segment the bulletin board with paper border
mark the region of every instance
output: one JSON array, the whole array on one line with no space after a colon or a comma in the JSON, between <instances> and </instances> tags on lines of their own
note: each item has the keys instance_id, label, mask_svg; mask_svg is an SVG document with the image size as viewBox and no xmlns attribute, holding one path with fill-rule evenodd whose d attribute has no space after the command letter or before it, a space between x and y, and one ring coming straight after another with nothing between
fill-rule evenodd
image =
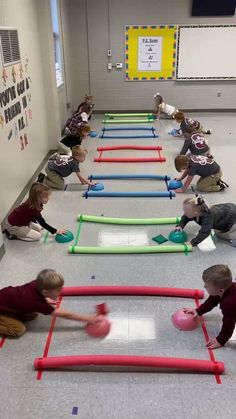
<instances>
[{"instance_id":1,"label":"bulletin board with paper border","mask_svg":"<svg viewBox=\"0 0 236 419\"><path fill-rule=\"evenodd\" d=\"M125 81L144 81L167 80L175 80L176 52L177 25L145 25L127 25L125 28ZM139 37L158 37L162 38L161 64L159 72L151 70L146 71L138 69L139 45Z\"/></svg>"}]
</instances>

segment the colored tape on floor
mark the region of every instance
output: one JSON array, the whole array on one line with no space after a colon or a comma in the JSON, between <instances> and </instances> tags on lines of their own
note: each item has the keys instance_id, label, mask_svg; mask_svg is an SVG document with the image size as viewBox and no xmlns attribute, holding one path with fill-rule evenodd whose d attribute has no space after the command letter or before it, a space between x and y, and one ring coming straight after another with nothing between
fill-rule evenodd
<instances>
[{"instance_id":1,"label":"colored tape on floor","mask_svg":"<svg viewBox=\"0 0 236 419\"><path fill-rule=\"evenodd\" d=\"M52 338L52 336L55 326L57 317L54 317L53 315L51 325L49 331L45 345L44 351L43 354L43 358L46 358L48 354ZM37 380L41 380L43 371L41 370L39 370L36 377ZM57 310L59 308L63 297L61 295L58 299L58 301L56 306Z\"/></svg>"},{"instance_id":2,"label":"colored tape on floor","mask_svg":"<svg viewBox=\"0 0 236 419\"><path fill-rule=\"evenodd\" d=\"M75 244L74 242L75 246L78 244L78 243L81 231L82 225L82 214L79 218L79 223L75 239Z\"/></svg>"},{"instance_id":3,"label":"colored tape on floor","mask_svg":"<svg viewBox=\"0 0 236 419\"><path fill-rule=\"evenodd\" d=\"M6 336L3 336L0 340L0 350L2 348L6 340Z\"/></svg>"},{"instance_id":4,"label":"colored tape on floor","mask_svg":"<svg viewBox=\"0 0 236 419\"><path fill-rule=\"evenodd\" d=\"M210 339L204 320L203 316L201 316L200 319L200 321L202 329L205 339L206 344ZM216 361L213 350L209 348L207 348L211 361L215 363L216 365ZM216 383L218 384L222 384L221 378L220 378L218 369L216 367L215 370L215 375ZM196 307L199 308L200 304L198 299L196 296L195 301Z\"/></svg>"},{"instance_id":5,"label":"colored tape on floor","mask_svg":"<svg viewBox=\"0 0 236 419\"><path fill-rule=\"evenodd\" d=\"M49 235L49 231L46 231L43 242L45 245L47 243Z\"/></svg>"}]
</instances>

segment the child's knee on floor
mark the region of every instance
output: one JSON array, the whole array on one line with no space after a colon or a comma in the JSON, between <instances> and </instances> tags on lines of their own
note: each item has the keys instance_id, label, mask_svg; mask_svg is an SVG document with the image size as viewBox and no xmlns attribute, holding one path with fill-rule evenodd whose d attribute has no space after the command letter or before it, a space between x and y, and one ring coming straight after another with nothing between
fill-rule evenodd
<instances>
[{"instance_id":1,"label":"child's knee on floor","mask_svg":"<svg viewBox=\"0 0 236 419\"><path fill-rule=\"evenodd\" d=\"M19 337L23 335L26 331L26 327L25 326L22 322L18 320L14 320L14 323L13 321L9 324L7 324L7 322L4 324L0 324L0 335L14 337Z\"/></svg>"}]
</instances>

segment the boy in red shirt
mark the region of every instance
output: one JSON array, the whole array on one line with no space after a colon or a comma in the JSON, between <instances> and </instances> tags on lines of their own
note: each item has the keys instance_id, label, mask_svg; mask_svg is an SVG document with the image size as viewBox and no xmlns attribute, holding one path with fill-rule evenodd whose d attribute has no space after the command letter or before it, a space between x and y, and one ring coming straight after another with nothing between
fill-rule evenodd
<instances>
[{"instance_id":1,"label":"boy in red shirt","mask_svg":"<svg viewBox=\"0 0 236 419\"><path fill-rule=\"evenodd\" d=\"M37 315L39 313L46 315L51 315L72 320L92 323L97 320L95 315L84 315L77 313L65 311L57 308L57 300L64 284L64 279L62 275L51 269L43 269L38 275L36 279L24 285L14 287L10 286L0 290L0 335L18 337L25 333L26 330L25 321L33 320Z\"/></svg>"},{"instance_id":2,"label":"boy in red shirt","mask_svg":"<svg viewBox=\"0 0 236 419\"><path fill-rule=\"evenodd\" d=\"M207 291L210 295L207 300L196 309L186 308L184 312L195 315L195 317L200 316L210 311L219 304L223 315L223 322L221 330L217 337L212 338L207 344L207 348L215 349L225 345L232 335L234 331L236 320L236 283L233 283L232 274L227 265L214 265L203 271L203 280Z\"/></svg>"}]
</instances>

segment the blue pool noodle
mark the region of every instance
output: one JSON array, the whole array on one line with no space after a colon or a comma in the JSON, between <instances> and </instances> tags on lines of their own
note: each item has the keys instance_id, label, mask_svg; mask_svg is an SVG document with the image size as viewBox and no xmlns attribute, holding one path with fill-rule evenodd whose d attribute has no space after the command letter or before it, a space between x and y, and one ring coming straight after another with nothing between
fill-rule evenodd
<instances>
[{"instance_id":1,"label":"blue pool noodle","mask_svg":"<svg viewBox=\"0 0 236 419\"><path fill-rule=\"evenodd\" d=\"M154 131L157 129L154 127L137 127L131 126L133 127L127 126L129 127L123 127L117 126L119 127L103 127L102 131L104 132L107 131L116 131L120 130L118 131L127 130L139 130L150 131Z\"/></svg>"},{"instance_id":2,"label":"blue pool noodle","mask_svg":"<svg viewBox=\"0 0 236 419\"><path fill-rule=\"evenodd\" d=\"M171 200L173 196L174 198L175 196L175 192L171 191L164 191L156 192L158 191L148 192L110 192L100 191L96 192L96 191L89 190L89 191L84 192L83 197L87 198L90 197L122 197L126 198L131 197L141 197L145 198L152 197L169 197Z\"/></svg>"},{"instance_id":3,"label":"blue pool noodle","mask_svg":"<svg viewBox=\"0 0 236 419\"><path fill-rule=\"evenodd\" d=\"M120 180L125 179L123 180L134 179L142 179L159 180L168 181L171 179L170 176L157 175L139 174L110 174L112 175L107 174L105 175L90 175L88 179L91 180Z\"/></svg>"},{"instance_id":4,"label":"blue pool noodle","mask_svg":"<svg viewBox=\"0 0 236 419\"><path fill-rule=\"evenodd\" d=\"M112 136L110 135L106 135L102 134L99 138L106 139L137 139L154 138L158 138L158 135L155 135L153 132L153 135L121 135L116 135Z\"/></svg>"}]
</instances>

